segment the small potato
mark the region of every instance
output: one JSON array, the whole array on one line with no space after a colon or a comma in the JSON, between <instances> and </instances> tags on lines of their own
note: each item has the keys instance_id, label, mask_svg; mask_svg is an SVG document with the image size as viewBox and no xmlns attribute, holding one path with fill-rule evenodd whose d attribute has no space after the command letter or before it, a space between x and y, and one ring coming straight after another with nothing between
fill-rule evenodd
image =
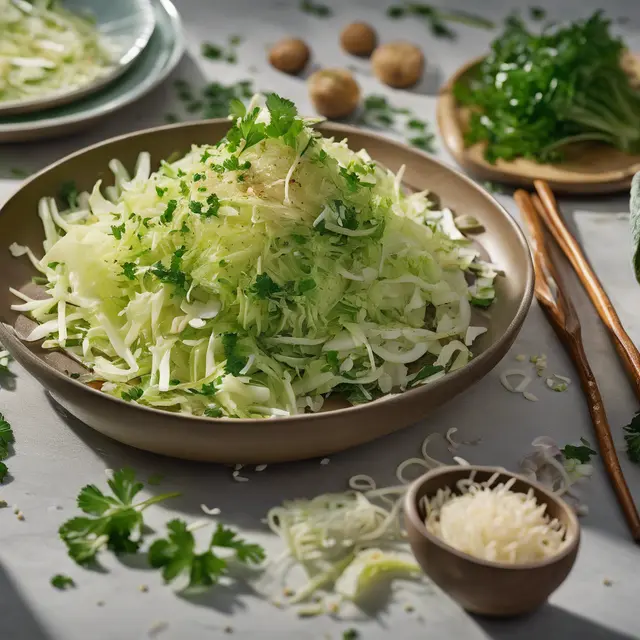
<instances>
[{"instance_id":1,"label":"small potato","mask_svg":"<svg viewBox=\"0 0 640 640\"><path fill-rule=\"evenodd\" d=\"M348 53L358 56L369 57L374 50L377 44L377 35L374 29L370 25L360 22L355 22L346 26L342 31L340 37L340 42L343 49Z\"/></svg>"},{"instance_id":2,"label":"small potato","mask_svg":"<svg viewBox=\"0 0 640 640\"><path fill-rule=\"evenodd\" d=\"M374 72L380 81L392 87L399 88L405 88L415 85L421 78L425 64L424 57L419 47L407 42L398 41L382 45L375 49L372 56L372 64Z\"/></svg>"},{"instance_id":3,"label":"small potato","mask_svg":"<svg viewBox=\"0 0 640 640\"><path fill-rule=\"evenodd\" d=\"M272 66L281 71L290 74L297 74L301 72L307 63L310 57L310 50L306 43L300 39L294 38L285 38L276 43L269 51L269 61Z\"/></svg>"},{"instance_id":4,"label":"small potato","mask_svg":"<svg viewBox=\"0 0 640 640\"><path fill-rule=\"evenodd\" d=\"M357 107L360 101L360 89L352 74L344 69L323 69L312 74L308 81L310 97L317 112L328 118L344 118L351 114Z\"/></svg>"}]
</instances>

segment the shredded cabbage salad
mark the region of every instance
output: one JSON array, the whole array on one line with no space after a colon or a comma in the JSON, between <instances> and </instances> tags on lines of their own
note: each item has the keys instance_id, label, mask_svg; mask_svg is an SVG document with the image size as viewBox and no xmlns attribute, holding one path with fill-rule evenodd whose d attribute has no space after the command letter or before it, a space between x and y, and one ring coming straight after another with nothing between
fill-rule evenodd
<instances>
[{"instance_id":1,"label":"shredded cabbage salad","mask_svg":"<svg viewBox=\"0 0 640 640\"><path fill-rule=\"evenodd\" d=\"M0 0L0 101L26 100L88 84L103 75L109 72L113 65L113 53L90 19L65 10L57 0Z\"/></svg>"},{"instance_id":2,"label":"shredded cabbage salad","mask_svg":"<svg viewBox=\"0 0 640 640\"><path fill-rule=\"evenodd\" d=\"M479 260L478 252L458 229L450 209L435 210L426 192L407 194L401 186L403 167L397 175L375 163L364 150L353 152L344 141L325 138L311 126L318 120L300 118L292 102L271 93L266 99L256 95L248 108L237 100L232 103L232 127L221 142L194 147L183 157L152 171L149 154L141 153L132 176L117 159L110 163L116 184L103 188L99 180L90 194L71 192L67 208L61 211L53 198L42 199L38 208L45 232L43 259L15 243L11 248L13 255L27 255L46 281L47 298L35 300L13 289L22 302L12 308L29 314L41 324L26 339L65 350L92 371L81 379L103 381L102 390L119 398L170 411L214 417L261 418L319 411L328 394L339 394L355 404L431 382L465 365L471 357L470 344L487 329L471 325L472 306L488 307L494 299L495 266Z\"/></svg>"}]
</instances>

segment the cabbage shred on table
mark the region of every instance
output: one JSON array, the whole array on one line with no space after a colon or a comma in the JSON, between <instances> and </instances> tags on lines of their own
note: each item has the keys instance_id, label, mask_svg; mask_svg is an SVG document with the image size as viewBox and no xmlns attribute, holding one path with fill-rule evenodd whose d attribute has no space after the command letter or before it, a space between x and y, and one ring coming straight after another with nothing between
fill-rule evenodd
<instances>
[{"instance_id":1,"label":"cabbage shred on table","mask_svg":"<svg viewBox=\"0 0 640 640\"><path fill-rule=\"evenodd\" d=\"M14 256L26 252L47 280L48 298L13 306L40 322L28 339L45 339L45 347L65 349L92 370L104 392L146 405L190 414L244 418L282 416L320 409L327 394L338 393L355 404L432 381L468 363L471 343L484 329L470 325L472 304L486 308L494 298L495 267L482 261L457 228L450 210L434 210L425 192L407 195L401 187L403 168L397 175L373 162L365 151L353 152L345 142L328 139L312 128L314 120L300 118L293 103L270 93L263 108L257 96L247 110L238 100L232 106L232 126L226 137L215 145L194 146L185 156L151 171L149 154L141 153L132 178L118 160L110 162L116 185L72 197L69 209L59 212L53 198L42 199L39 210L46 236L41 261L25 248L13 244ZM471 271L477 277L471 286L466 279Z\"/></svg>"},{"instance_id":2,"label":"cabbage shred on table","mask_svg":"<svg viewBox=\"0 0 640 640\"><path fill-rule=\"evenodd\" d=\"M57 0L0 0L0 101L29 100L48 94L66 91L88 84L109 72L113 66L113 52L90 18L67 11Z\"/></svg>"}]
</instances>

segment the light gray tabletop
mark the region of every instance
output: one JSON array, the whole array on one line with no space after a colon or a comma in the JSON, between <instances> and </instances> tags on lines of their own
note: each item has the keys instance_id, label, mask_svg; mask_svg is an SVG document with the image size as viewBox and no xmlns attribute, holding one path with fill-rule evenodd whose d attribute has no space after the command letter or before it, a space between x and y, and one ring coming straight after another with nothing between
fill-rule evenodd
<instances>
[{"instance_id":1,"label":"light gray tabletop","mask_svg":"<svg viewBox=\"0 0 640 640\"><path fill-rule=\"evenodd\" d=\"M499 381L500 372L517 365L514 355L548 353L550 371L578 377L536 303L510 355L481 382L419 424L387 438L332 457L325 466L317 460L270 467L259 473L250 470L248 483L234 483L227 467L165 459L112 442L65 414L15 362L11 367L16 377L0 391L0 409L12 424L16 435L15 455L9 460L12 481L0 487L0 497L23 511L26 520L20 522L10 509L0 510L0 638L10 640L127 640L154 636L163 640L227 637L224 627L232 626L235 637L275 639L340 638L345 629L356 626L365 640L387 637L478 640L487 638L617 640L640 638L638 607L640 550L632 543L598 457L593 478L581 491L590 513L582 519L584 537L577 563L570 577L542 609L530 617L509 621L488 621L469 616L434 588L399 590L381 610L354 622L324 617L305 620L278 609L243 586L217 588L198 600L181 599L140 563L104 556L105 574L74 566L57 536L59 524L76 513L74 502L79 488L88 483L104 484L106 469L132 465L143 478L158 472L166 479L152 491L182 491L183 497L148 511L150 524L160 530L170 517L201 518L200 503L221 508L220 518L277 555L282 547L260 522L268 509L286 499L345 489L348 477L356 473L369 473L381 483L392 482L397 463L418 453L424 436L457 426L463 439L482 438L480 445L465 448L462 455L474 463L498 464L514 470L536 436L551 435L562 445L593 434L583 394L575 382L566 393L550 393L537 378L534 391L542 400L534 404L504 390ZM367 65L356 61L363 93L384 93L433 123L436 87L464 61L485 51L492 33L456 25L458 41L435 40L417 21L391 21L384 16L388 2L323 0L335 9L332 18L318 19L300 12L297 0L265 1L182 0L176 3L184 19L190 50L172 79L157 91L85 134L43 143L0 147L0 201L20 185L10 172L14 166L33 172L72 151L117 134L162 123L167 112L181 113L173 85L175 78L228 82L254 77L257 89L273 90L295 100L303 113L312 111L303 80L278 73L266 64L266 47L283 35L297 35L311 44L316 64L341 66L354 63L340 51L336 34L350 20L363 19L375 25L384 40L403 38L421 43L430 66L425 82L413 91L391 91L366 73ZM562 201L565 212L638 342L640 290L630 273L630 241L623 213L628 210L626 196ZM564 271L582 321L586 348L599 382L629 485L640 503L640 469L626 460L621 430L638 407L611 344L574 275ZM243 37L236 66L202 59L199 51L201 40L221 43L236 32ZM611 0L605 4L608 14L632 18L623 31L632 49L640 51L640 4ZM566 0L562 3L545 1L551 19L582 16L599 6L594 0ZM517 2L457 0L454 5L502 20ZM54 573L68 573L79 584L76 590L60 593L48 584ZM497 197L517 217L511 197ZM416 608L411 614L404 610L407 602ZM439 156L451 162L440 145Z\"/></svg>"}]
</instances>

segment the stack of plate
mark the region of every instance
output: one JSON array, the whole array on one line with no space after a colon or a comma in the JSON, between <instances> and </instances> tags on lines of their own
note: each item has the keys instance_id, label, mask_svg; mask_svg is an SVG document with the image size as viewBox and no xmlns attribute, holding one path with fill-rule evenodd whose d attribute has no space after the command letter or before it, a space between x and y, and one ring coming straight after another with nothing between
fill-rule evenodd
<instances>
[{"instance_id":1,"label":"stack of plate","mask_svg":"<svg viewBox=\"0 0 640 640\"><path fill-rule=\"evenodd\" d=\"M0 142L18 142L62 135L88 127L97 120L136 100L161 83L176 66L184 50L184 42L179 15L170 0L63 0L62 7L78 13L90 13L95 20L98 31L117 46L118 60L111 72L90 84L28 100L0 101ZM9 0L24 6L23 0Z\"/></svg>"}]
</instances>

